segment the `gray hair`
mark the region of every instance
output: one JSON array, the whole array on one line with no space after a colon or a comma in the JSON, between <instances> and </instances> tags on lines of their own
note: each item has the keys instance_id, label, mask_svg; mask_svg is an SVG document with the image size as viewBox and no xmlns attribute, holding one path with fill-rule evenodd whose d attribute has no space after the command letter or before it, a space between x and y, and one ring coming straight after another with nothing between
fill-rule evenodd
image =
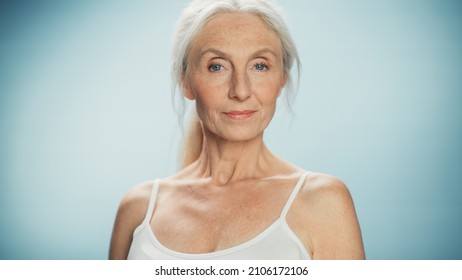
<instances>
[{"instance_id":1,"label":"gray hair","mask_svg":"<svg viewBox=\"0 0 462 280\"><path fill-rule=\"evenodd\" d=\"M193 0L183 11L179 19L173 42L172 63L171 67L172 87L172 94L174 106L177 113L180 117L180 124L182 127L182 118L184 117L185 105L184 98L178 98L176 93L178 87L182 91L181 85L188 63L188 54L193 40L210 18L218 13L231 12L242 12L251 13L259 16L269 28L273 30L281 40L283 52L284 71L286 78L285 90L289 107L295 96L291 75L290 71L295 61L297 68L297 90L298 88L301 66L297 50L294 42L283 19L280 8L264 0Z\"/></svg>"}]
</instances>

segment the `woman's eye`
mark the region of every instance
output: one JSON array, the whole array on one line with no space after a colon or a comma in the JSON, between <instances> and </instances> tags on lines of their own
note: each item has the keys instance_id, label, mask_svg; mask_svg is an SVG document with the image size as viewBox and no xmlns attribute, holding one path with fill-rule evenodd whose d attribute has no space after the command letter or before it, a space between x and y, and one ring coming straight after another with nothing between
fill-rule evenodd
<instances>
[{"instance_id":1,"label":"woman's eye","mask_svg":"<svg viewBox=\"0 0 462 280\"><path fill-rule=\"evenodd\" d=\"M209 65L209 70L213 72L216 72L222 70L222 68L223 66L218 64L214 64L210 66Z\"/></svg>"},{"instance_id":2,"label":"woman's eye","mask_svg":"<svg viewBox=\"0 0 462 280\"><path fill-rule=\"evenodd\" d=\"M267 66L265 64L261 63L256 63L258 64L254 64L256 65L254 66L256 70L261 71L266 70L267 68Z\"/></svg>"}]
</instances>

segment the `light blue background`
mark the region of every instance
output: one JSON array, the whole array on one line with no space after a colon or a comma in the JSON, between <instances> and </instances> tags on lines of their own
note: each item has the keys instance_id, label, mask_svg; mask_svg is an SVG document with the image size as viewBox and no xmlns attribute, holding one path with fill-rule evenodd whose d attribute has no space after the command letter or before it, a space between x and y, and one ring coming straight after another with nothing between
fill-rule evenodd
<instances>
[{"instance_id":1,"label":"light blue background","mask_svg":"<svg viewBox=\"0 0 462 280\"><path fill-rule=\"evenodd\" d=\"M175 169L180 134L170 100L169 59L173 26L186 1L48 1L2 1L0 16L0 259L105 259L107 255L114 216L121 197L132 186L140 182L172 173ZM293 107L296 115L279 112L266 135L269 147L279 155L307 169L334 174L344 180L352 191L361 225L367 256L371 259L462 259L462 186L461 182L462 160L462 5L460 1L440 0L334 0L330 1L281 1L288 24L298 45L303 65L300 92Z\"/></svg>"}]
</instances>

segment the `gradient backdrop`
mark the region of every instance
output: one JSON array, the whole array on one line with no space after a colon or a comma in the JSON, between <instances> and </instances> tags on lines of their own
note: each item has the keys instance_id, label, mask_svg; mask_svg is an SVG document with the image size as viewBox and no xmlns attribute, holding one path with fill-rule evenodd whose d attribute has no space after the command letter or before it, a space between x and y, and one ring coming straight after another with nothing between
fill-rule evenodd
<instances>
[{"instance_id":1,"label":"gradient backdrop","mask_svg":"<svg viewBox=\"0 0 462 280\"><path fill-rule=\"evenodd\" d=\"M170 100L169 59L174 23L186 1L108 1L9 0L0 5L0 259L107 259L112 226L119 201L128 189L139 182L168 175L175 170L180 132ZM280 111L266 134L267 143L275 153L307 169L334 174L344 180L352 191L361 225L367 256L371 259L462 259L462 30L462 3L455 0L379 0L281 1L288 24L298 45L303 65L300 92L293 107L295 115Z\"/></svg>"}]
</instances>

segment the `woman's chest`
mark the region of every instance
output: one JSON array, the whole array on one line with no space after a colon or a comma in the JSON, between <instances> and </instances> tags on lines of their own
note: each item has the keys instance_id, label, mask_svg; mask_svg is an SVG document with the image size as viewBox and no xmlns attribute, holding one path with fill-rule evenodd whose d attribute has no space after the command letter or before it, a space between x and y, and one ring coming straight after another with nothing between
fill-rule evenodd
<instances>
[{"instance_id":1,"label":"woman's chest","mask_svg":"<svg viewBox=\"0 0 462 280\"><path fill-rule=\"evenodd\" d=\"M208 253L222 250L242 244L258 235L278 220L288 195L285 191L276 194L260 193L241 193L227 197L219 196L199 197L192 195L174 200L174 196L167 196L159 199L150 224L153 232L159 242L166 247L175 251L187 253Z\"/></svg>"}]
</instances>

